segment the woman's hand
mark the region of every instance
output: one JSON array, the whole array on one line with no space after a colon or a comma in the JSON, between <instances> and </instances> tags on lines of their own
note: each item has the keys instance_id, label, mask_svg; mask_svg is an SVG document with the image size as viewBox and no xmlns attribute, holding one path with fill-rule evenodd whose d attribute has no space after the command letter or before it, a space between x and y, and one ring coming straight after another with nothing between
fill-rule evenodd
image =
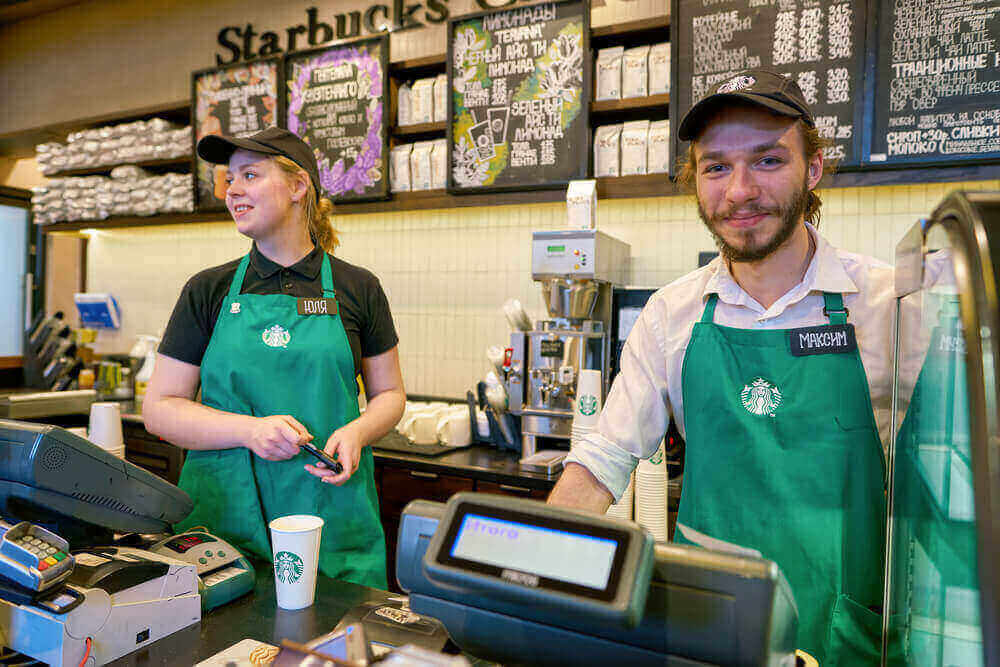
<instances>
[{"instance_id":1,"label":"woman's hand","mask_svg":"<svg viewBox=\"0 0 1000 667\"><path fill-rule=\"evenodd\" d=\"M332 433L324 448L325 453L339 462L343 468L342 473L336 474L325 465L321 463L305 465L305 469L325 482L340 486L349 480L358 467L362 450L365 445L361 432L354 421Z\"/></svg>"},{"instance_id":2,"label":"woman's hand","mask_svg":"<svg viewBox=\"0 0 1000 667\"><path fill-rule=\"evenodd\" d=\"M299 454L299 444L311 441L313 437L301 423L289 415L275 415L261 418L256 418L251 429L250 436L245 445L258 456L266 460L277 461L289 459Z\"/></svg>"}]
</instances>

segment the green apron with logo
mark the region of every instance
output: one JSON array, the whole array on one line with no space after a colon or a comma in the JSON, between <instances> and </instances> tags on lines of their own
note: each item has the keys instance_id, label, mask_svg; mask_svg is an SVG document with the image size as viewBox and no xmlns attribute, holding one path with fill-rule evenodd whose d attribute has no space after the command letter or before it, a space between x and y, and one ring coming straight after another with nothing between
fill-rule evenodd
<instances>
[{"instance_id":1,"label":"green apron with logo","mask_svg":"<svg viewBox=\"0 0 1000 667\"><path fill-rule=\"evenodd\" d=\"M799 615L798 646L827 665L876 665L880 655L881 616L871 609L880 609L882 600L885 505L885 461L872 410L866 374L857 351L793 356L789 330L744 330L713 324L717 295L710 295L701 321L695 324L681 371L687 443L684 480L675 540L718 549L720 541L756 550L779 565L792 588ZM847 314L840 294L823 294L830 325L846 324Z\"/></svg>"},{"instance_id":2,"label":"green apron with logo","mask_svg":"<svg viewBox=\"0 0 1000 667\"><path fill-rule=\"evenodd\" d=\"M253 416L292 415L314 436L313 443L322 450L331 433L359 416L354 363L351 348L339 314L298 315L297 297L281 294L263 295L239 294L249 263L249 254L242 259L223 304L200 369L203 404L223 411ZM340 487L324 483L304 470L304 464L316 462L305 451L285 461L269 461L256 456L250 449L241 446L229 449L188 451L179 484L193 499L194 511L175 527L179 532L200 525L242 550L272 561L268 524L276 517L306 513L324 518L318 570L328 577L386 589L385 540L379 517L371 448L362 448L358 470ZM324 298L335 299L330 262L324 257L321 273Z\"/></svg>"}]
</instances>

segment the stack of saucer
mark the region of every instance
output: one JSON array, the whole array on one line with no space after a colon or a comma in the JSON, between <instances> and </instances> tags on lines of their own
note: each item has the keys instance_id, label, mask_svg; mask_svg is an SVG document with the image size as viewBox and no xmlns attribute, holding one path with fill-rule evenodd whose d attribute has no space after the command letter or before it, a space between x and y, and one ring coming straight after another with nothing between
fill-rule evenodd
<instances>
[{"instance_id":1,"label":"stack of saucer","mask_svg":"<svg viewBox=\"0 0 1000 667\"><path fill-rule=\"evenodd\" d=\"M618 502L610 506L606 513L609 517L633 521L633 504L635 489L635 473L633 472L628 485L621 498Z\"/></svg>"},{"instance_id":2,"label":"stack of saucer","mask_svg":"<svg viewBox=\"0 0 1000 667\"><path fill-rule=\"evenodd\" d=\"M640 461L635 472L635 521L648 529L653 535L657 542L666 542L668 538L667 505L667 474L665 462L665 448L662 443L650 459Z\"/></svg>"},{"instance_id":3,"label":"stack of saucer","mask_svg":"<svg viewBox=\"0 0 1000 667\"><path fill-rule=\"evenodd\" d=\"M573 419L571 427L571 446L584 436L596 429L602 405L602 379L600 370L581 370L577 380L576 396L573 409Z\"/></svg>"}]
</instances>

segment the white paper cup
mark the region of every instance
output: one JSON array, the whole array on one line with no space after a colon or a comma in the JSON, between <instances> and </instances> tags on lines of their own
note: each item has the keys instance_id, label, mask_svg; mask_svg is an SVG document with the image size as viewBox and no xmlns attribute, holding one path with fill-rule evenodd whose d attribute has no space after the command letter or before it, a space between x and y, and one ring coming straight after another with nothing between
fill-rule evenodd
<instances>
[{"instance_id":1,"label":"white paper cup","mask_svg":"<svg viewBox=\"0 0 1000 667\"><path fill-rule=\"evenodd\" d=\"M89 440L104 449L112 452L116 451L124 446L121 422L120 405L116 402L95 402L91 406L89 425Z\"/></svg>"},{"instance_id":2,"label":"white paper cup","mask_svg":"<svg viewBox=\"0 0 1000 667\"><path fill-rule=\"evenodd\" d=\"M277 602L278 607L288 610L295 610L309 607L314 603L321 535L324 519L310 515L290 515L273 519L269 525L271 534Z\"/></svg>"},{"instance_id":3,"label":"white paper cup","mask_svg":"<svg viewBox=\"0 0 1000 667\"><path fill-rule=\"evenodd\" d=\"M579 372L577 384L576 397L574 403L574 416L573 426L580 427L591 427L596 426L602 406L602 388L601 371L586 369Z\"/></svg>"}]
</instances>

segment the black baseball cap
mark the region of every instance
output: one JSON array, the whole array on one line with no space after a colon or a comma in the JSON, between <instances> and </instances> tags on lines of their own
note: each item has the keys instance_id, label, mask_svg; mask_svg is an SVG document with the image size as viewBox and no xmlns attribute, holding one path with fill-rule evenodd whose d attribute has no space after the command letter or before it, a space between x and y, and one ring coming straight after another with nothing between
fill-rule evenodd
<instances>
[{"instance_id":1,"label":"black baseball cap","mask_svg":"<svg viewBox=\"0 0 1000 667\"><path fill-rule=\"evenodd\" d=\"M763 107L777 114L801 119L812 127L816 124L799 85L792 79L776 72L764 69L751 69L740 73L719 83L690 109L683 118L679 127L678 136L682 141L690 141L696 138L709 116L728 102L741 101Z\"/></svg>"},{"instance_id":2,"label":"black baseball cap","mask_svg":"<svg viewBox=\"0 0 1000 667\"><path fill-rule=\"evenodd\" d=\"M242 138L214 135L205 136L197 143L197 153L203 159L214 164L227 164L235 150L240 149L271 155L281 155L293 161L307 172L316 190L317 196L322 196L316 158L310 146L293 133L285 129L270 127L256 134Z\"/></svg>"}]
</instances>

